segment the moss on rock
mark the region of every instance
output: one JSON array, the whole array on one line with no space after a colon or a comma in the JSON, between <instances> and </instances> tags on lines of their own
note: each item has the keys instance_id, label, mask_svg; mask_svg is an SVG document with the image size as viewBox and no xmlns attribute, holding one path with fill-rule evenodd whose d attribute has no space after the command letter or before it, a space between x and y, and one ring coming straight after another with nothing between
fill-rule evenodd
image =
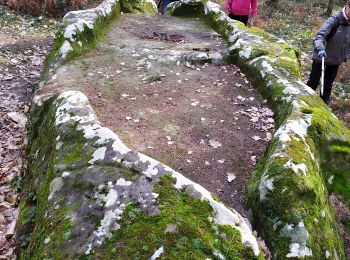
<instances>
[{"instance_id":1,"label":"moss on rock","mask_svg":"<svg viewBox=\"0 0 350 260\"><path fill-rule=\"evenodd\" d=\"M255 227L260 231L271 250L274 258L281 259L288 257L307 257L318 259L328 257L332 259L345 258L344 253L343 242L339 236L333 213L328 200L328 189L340 195L344 200L348 202L349 168L349 131L331 114L329 110L315 93L300 81L300 52L279 39L256 28L247 28L241 23L231 20L220 10L220 6L209 1L192 0L181 0L176 4L172 5L168 12L174 15L182 15L182 10L188 9L197 10L197 16L218 32L228 42L231 61L239 66L257 87L273 108L276 118L276 124L279 128L272 141L264 157L260 162L251 179L248 188L248 205L252 210Z\"/></svg>"},{"instance_id":2,"label":"moss on rock","mask_svg":"<svg viewBox=\"0 0 350 260\"><path fill-rule=\"evenodd\" d=\"M126 207L121 220L121 228L117 230L113 231L113 236L107 241L105 246L96 250L91 258L109 258L112 254L114 259L126 259L134 257L140 259L150 259L160 247L162 252L159 257L167 259L201 259L221 256L227 259L257 259L253 251L241 243L241 237L238 231L230 226L226 225L217 225L213 224L213 211L208 202L192 198L187 192L179 190L174 187L176 180L170 174L161 176L159 183L155 185L154 190L159 196L157 200L159 204L160 213L155 215L147 215L143 213L143 209L138 204L130 204Z\"/></svg>"},{"instance_id":3,"label":"moss on rock","mask_svg":"<svg viewBox=\"0 0 350 260\"><path fill-rule=\"evenodd\" d=\"M158 12L156 4L153 0L122 0L121 3L121 11L128 13L156 13Z\"/></svg>"},{"instance_id":4,"label":"moss on rock","mask_svg":"<svg viewBox=\"0 0 350 260\"><path fill-rule=\"evenodd\" d=\"M114 259L133 258L148 258L158 254L171 259L185 258L224 257L235 259L263 259L255 239L241 216L227 208L220 202L213 199L208 191L185 178L180 174L152 159L128 149L112 131L99 125L86 97L82 93L75 91L67 91L34 105L31 111L30 143L32 160L29 169L29 175L26 180L21 208L19 235L20 240L19 255L21 259L80 259L110 258Z\"/></svg>"},{"instance_id":5,"label":"moss on rock","mask_svg":"<svg viewBox=\"0 0 350 260\"><path fill-rule=\"evenodd\" d=\"M66 14L57 33L53 48L51 52L46 59L44 63L44 69L43 78L48 80L50 69L53 70L59 66L59 64L69 61L78 56L91 50L96 44L108 27L111 22L118 18L121 11L120 2L117 0L106 0L96 8L78 12L71 12Z\"/></svg>"}]
</instances>

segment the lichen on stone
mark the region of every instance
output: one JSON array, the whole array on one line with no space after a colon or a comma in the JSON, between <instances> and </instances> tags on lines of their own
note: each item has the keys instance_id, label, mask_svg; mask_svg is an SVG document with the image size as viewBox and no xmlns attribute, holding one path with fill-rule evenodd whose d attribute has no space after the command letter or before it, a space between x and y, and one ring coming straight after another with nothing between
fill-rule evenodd
<instances>
[{"instance_id":1,"label":"lichen on stone","mask_svg":"<svg viewBox=\"0 0 350 260\"><path fill-rule=\"evenodd\" d=\"M227 41L231 59L235 63L245 72L250 81L254 83L273 108L276 116L275 122L279 128L275 134L264 157L259 163L250 181L248 188L248 205L252 210L255 227L260 231L275 258L298 257L313 257L319 260L331 251L334 258L344 258L344 248L336 227L334 217L327 198L327 190L325 183L333 190L348 197L346 190L349 180L345 181L344 172L349 163L344 163L349 153L346 148L330 150L327 145L332 145L333 140L341 139L341 147L347 147L350 140L348 132L330 112L314 92L300 80L300 52L279 39L254 28L249 29L240 23L231 20L221 11L219 6L208 1L180 1L173 5L169 12L174 15L181 15L181 11L186 9L197 10L197 17L200 17ZM283 226L292 227L294 231L289 233L282 231ZM297 239L299 232L294 232L300 229L304 235L302 240ZM332 185L325 181L334 175ZM327 212L327 217L321 217L323 212ZM334 163L329 163L330 157ZM302 223L303 227L298 226Z\"/></svg>"}]
</instances>

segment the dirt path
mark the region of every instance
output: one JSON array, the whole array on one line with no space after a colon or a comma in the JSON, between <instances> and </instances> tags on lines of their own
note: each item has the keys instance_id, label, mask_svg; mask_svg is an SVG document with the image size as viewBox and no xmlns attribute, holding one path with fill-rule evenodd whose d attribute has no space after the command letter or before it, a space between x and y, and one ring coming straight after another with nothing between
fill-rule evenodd
<instances>
[{"instance_id":1,"label":"dirt path","mask_svg":"<svg viewBox=\"0 0 350 260\"><path fill-rule=\"evenodd\" d=\"M25 175L26 169L26 157L24 152L27 120L26 113L29 108L28 104L34 88L38 84L43 61L49 50L52 40L52 33L49 32L50 26L44 27L44 23L39 20L28 19L26 20L11 13L7 13L4 7L0 6L1 13L0 18L0 259L15 259L14 248L15 244L14 235L15 228L18 215L18 199L17 188L20 188L20 179Z\"/></svg>"},{"instance_id":2,"label":"dirt path","mask_svg":"<svg viewBox=\"0 0 350 260\"><path fill-rule=\"evenodd\" d=\"M56 79L51 82L52 89L61 89L74 87L86 93L89 97L103 123L114 130L129 147L153 157L183 173L192 180L199 183L244 215L243 200L247 180L253 169L256 161L264 152L273 131L273 114L236 66L225 64L225 46L217 34L204 26L199 20L174 18L157 15L150 16L122 15L121 19L109 31L104 41L93 51L81 58L63 67L57 72Z\"/></svg>"}]
</instances>

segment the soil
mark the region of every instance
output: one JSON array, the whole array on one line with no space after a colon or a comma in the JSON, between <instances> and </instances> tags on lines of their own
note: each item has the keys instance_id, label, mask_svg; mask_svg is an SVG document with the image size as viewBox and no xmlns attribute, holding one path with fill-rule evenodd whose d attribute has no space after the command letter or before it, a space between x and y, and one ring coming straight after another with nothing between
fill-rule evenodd
<instances>
[{"instance_id":1,"label":"soil","mask_svg":"<svg viewBox=\"0 0 350 260\"><path fill-rule=\"evenodd\" d=\"M39 81L43 61L51 46L52 42L52 28L48 27L44 28L43 24L36 24L34 19L26 19L11 13L6 12L5 16L1 11L0 21L0 124L0 259L15 259L15 228L18 216L18 207L19 197L18 192L21 186L20 181L26 172L26 155L25 151L26 141L26 124L27 120L26 115L29 109L29 102L33 91ZM0 5L0 9L5 8Z\"/></svg>"},{"instance_id":2,"label":"soil","mask_svg":"<svg viewBox=\"0 0 350 260\"><path fill-rule=\"evenodd\" d=\"M93 51L59 69L54 80L49 83L53 91L76 88L87 94L102 123L116 132L129 147L146 154L176 169L192 180L200 184L216 195L229 206L246 216L244 208L244 196L247 182L256 162L263 154L273 131L273 114L251 84L246 79L236 66L227 64L224 59L216 58L219 52L224 55L225 45L217 34L203 25L199 20L174 18L160 15L145 16L133 15L122 15L121 20L111 27L103 42ZM206 55L213 58L201 59Z\"/></svg>"}]
</instances>

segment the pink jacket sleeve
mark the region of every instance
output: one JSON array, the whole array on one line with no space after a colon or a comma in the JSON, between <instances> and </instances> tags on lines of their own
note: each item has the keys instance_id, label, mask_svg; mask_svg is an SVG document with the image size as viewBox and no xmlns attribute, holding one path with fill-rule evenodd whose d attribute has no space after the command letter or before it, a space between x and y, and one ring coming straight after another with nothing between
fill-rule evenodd
<instances>
[{"instance_id":1,"label":"pink jacket sleeve","mask_svg":"<svg viewBox=\"0 0 350 260\"><path fill-rule=\"evenodd\" d=\"M230 4L232 0L226 0L226 9L229 11L231 11L231 7Z\"/></svg>"},{"instance_id":2,"label":"pink jacket sleeve","mask_svg":"<svg viewBox=\"0 0 350 260\"><path fill-rule=\"evenodd\" d=\"M251 15L255 16L257 14L257 10L258 0L251 0Z\"/></svg>"}]
</instances>

